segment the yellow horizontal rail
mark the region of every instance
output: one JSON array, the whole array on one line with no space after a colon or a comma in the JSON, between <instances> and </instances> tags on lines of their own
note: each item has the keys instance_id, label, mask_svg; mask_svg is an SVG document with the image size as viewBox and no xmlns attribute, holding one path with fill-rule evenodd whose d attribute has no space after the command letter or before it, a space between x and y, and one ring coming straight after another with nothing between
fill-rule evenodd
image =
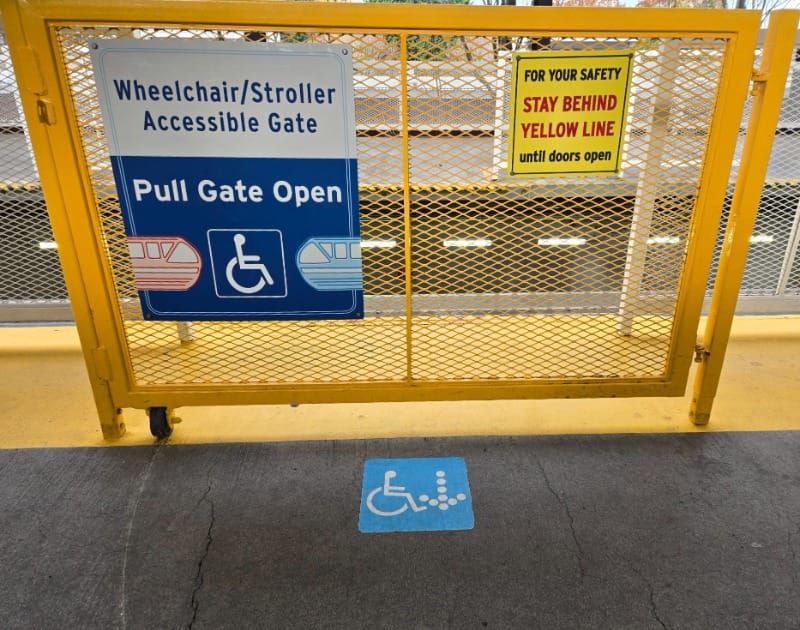
<instances>
[{"instance_id":1,"label":"yellow horizontal rail","mask_svg":"<svg viewBox=\"0 0 800 630\"><path fill-rule=\"evenodd\" d=\"M110 3L103 0L33 0L26 3L32 12L51 22L67 22L73 24L95 24L99 22L112 22L119 25L136 26L149 23L204 26L227 25L309 28L324 31L340 29L369 30L373 32L429 31L492 35L529 28L531 34L583 36L590 33L617 36L657 34L661 36L691 37L717 33L734 34L750 27L759 19L760 11L729 11L694 9L594 8L558 7L493 7L458 5L435 5L415 6L413 10L402 4L312 3L253 2L245 0L222 0L211 2L160 1L132 3ZM158 17L148 20L146 14Z\"/></svg>"}]
</instances>

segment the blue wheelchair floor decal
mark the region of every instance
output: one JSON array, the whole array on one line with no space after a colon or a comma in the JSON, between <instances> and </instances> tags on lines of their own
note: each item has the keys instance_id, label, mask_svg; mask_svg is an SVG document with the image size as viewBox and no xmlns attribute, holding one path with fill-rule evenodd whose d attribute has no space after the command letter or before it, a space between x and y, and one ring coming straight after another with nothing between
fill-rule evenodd
<instances>
[{"instance_id":1,"label":"blue wheelchair floor decal","mask_svg":"<svg viewBox=\"0 0 800 630\"><path fill-rule=\"evenodd\" d=\"M359 530L364 533L381 532L458 530L473 529L474 518L465 462L461 457L439 458L374 459L365 461L359 523Z\"/></svg>"}]
</instances>

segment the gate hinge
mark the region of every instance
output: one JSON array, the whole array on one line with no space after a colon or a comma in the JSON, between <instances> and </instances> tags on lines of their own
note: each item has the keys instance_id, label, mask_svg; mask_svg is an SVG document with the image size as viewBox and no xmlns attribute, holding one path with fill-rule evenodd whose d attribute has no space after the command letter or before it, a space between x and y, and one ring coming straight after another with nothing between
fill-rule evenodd
<instances>
[{"instance_id":1,"label":"gate hinge","mask_svg":"<svg viewBox=\"0 0 800 630\"><path fill-rule=\"evenodd\" d=\"M768 73L760 70L753 70L751 74L751 78L752 86L750 94L753 96L757 95L759 88L767 82L768 78Z\"/></svg>"},{"instance_id":2,"label":"gate hinge","mask_svg":"<svg viewBox=\"0 0 800 630\"><path fill-rule=\"evenodd\" d=\"M94 365L95 373L98 379L108 382L112 380L111 366L107 349L101 346L92 350L92 356Z\"/></svg>"},{"instance_id":3,"label":"gate hinge","mask_svg":"<svg viewBox=\"0 0 800 630\"><path fill-rule=\"evenodd\" d=\"M694 362L698 363L702 363L706 357L710 356L710 352L706 346L702 344L696 344L694 349L695 351L695 355Z\"/></svg>"}]
</instances>

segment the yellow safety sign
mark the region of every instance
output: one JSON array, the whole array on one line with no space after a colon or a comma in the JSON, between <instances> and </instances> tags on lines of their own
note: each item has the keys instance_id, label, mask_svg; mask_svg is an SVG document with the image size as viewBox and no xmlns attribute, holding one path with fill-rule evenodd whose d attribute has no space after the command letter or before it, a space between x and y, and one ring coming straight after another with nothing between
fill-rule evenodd
<instances>
[{"instance_id":1,"label":"yellow safety sign","mask_svg":"<svg viewBox=\"0 0 800 630\"><path fill-rule=\"evenodd\" d=\"M610 174L617 173L620 167L630 91L633 51L585 51L532 53L528 52L514 54L513 62L509 140L509 175L514 176L529 176Z\"/></svg>"}]
</instances>

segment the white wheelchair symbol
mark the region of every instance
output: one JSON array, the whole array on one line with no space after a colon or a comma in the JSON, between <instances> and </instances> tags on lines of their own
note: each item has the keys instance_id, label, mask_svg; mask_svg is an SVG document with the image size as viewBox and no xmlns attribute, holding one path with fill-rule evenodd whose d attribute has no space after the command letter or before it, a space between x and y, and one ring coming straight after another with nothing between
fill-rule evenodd
<instances>
[{"instance_id":1,"label":"white wheelchair symbol","mask_svg":"<svg viewBox=\"0 0 800 630\"><path fill-rule=\"evenodd\" d=\"M368 495L366 501L369 510L379 516L394 516L402 513L410 507L415 512L421 511L428 508L425 506L417 506L411 494L405 491L405 486L391 486L391 479L397 476L396 471L389 470L385 472L384 484L372 490ZM386 497L396 497L404 499L403 503L399 508L389 511L384 511L375 507L373 500L377 494L382 493Z\"/></svg>"},{"instance_id":2,"label":"white wheelchair symbol","mask_svg":"<svg viewBox=\"0 0 800 630\"><path fill-rule=\"evenodd\" d=\"M391 480L397 476L397 471L387 470L384 476L384 483L370 491L366 499L367 508L373 513L379 516L389 517L401 514L410 508L414 512L419 512L427 509L427 505L417 505L411 493L406 490L405 486L391 486ZM464 493L459 493L454 497L448 497L444 471L436 471L437 494L434 498L425 494L419 495L419 501L444 511L461 501L465 501L467 497ZM392 499L402 499L402 503L395 509L380 509L374 505L374 500L378 495Z\"/></svg>"},{"instance_id":3,"label":"white wheelchair symbol","mask_svg":"<svg viewBox=\"0 0 800 630\"><path fill-rule=\"evenodd\" d=\"M243 248L246 242L246 237L240 233L236 233L233 238L236 254L228 263L226 267L226 277L229 284L237 291L243 294L251 294L256 293L262 290L266 284L271 286L274 285L274 281L266 266L262 263L259 255L245 254ZM246 271L256 271L260 272L257 282L251 286L244 286L237 281L234 276L235 269Z\"/></svg>"}]
</instances>

